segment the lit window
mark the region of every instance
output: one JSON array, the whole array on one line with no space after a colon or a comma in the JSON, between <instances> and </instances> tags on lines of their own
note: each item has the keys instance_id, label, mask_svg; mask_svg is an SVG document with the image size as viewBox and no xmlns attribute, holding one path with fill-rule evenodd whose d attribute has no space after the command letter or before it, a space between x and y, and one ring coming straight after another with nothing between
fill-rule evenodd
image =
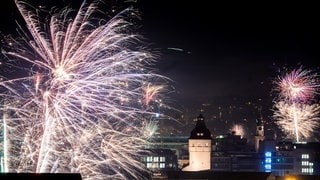
<instances>
[{"instance_id":1,"label":"lit window","mask_svg":"<svg viewBox=\"0 0 320 180\"><path fill-rule=\"evenodd\" d=\"M152 157L148 156L147 158L147 162L152 162Z\"/></svg>"},{"instance_id":2,"label":"lit window","mask_svg":"<svg viewBox=\"0 0 320 180\"><path fill-rule=\"evenodd\" d=\"M159 157L154 157L153 160L153 162L159 162Z\"/></svg>"},{"instance_id":3,"label":"lit window","mask_svg":"<svg viewBox=\"0 0 320 180\"><path fill-rule=\"evenodd\" d=\"M311 173L313 173L313 168L310 168L309 171Z\"/></svg>"},{"instance_id":4,"label":"lit window","mask_svg":"<svg viewBox=\"0 0 320 180\"><path fill-rule=\"evenodd\" d=\"M266 164L265 167L266 170L270 170L271 169L271 165L270 164Z\"/></svg>"},{"instance_id":5,"label":"lit window","mask_svg":"<svg viewBox=\"0 0 320 180\"><path fill-rule=\"evenodd\" d=\"M165 168L165 163L160 163L160 168Z\"/></svg>"},{"instance_id":6,"label":"lit window","mask_svg":"<svg viewBox=\"0 0 320 180\"><path fill-rule=\"evenodd\" d=\"M271 152L266 152L265 155L265 157L271 157Z\"/></svg>"},{"instance_id":7,"label":"lit window","mask_svg":"<svg viewBox=\"0 0 320 180\"><path fill-rule=\"evenodd\" d=\"M265 163L271 163L271 158L265 158Z\"/></svg>"},{"instance_id":8,"label":"lit window","mask_svg":"<svg viewBox=\"0 0 320 180\"><path fill-rule=\"evenodd\" d=\"M302 154L301 158L302 156L302 159L309 159L309 154Z\"/></svg>"},{"instance_id":9,"label":"lit window","mask_svg":"<svg viewBox=\"0 0 320 180\"><path fill-rule=\"evenodd\" d=\"M165 157L160 157L160 162L165 162Z\"/></svg>"},{"instance_id":10,"label":"lit window","mask_svg":"<svg viewBox=\"0 0 320 180\"><path fill-rule=\"evenodd\" d=\"M153 163L153 168L159 168L159 164L157 163Z\"/></svg>"},{"instance_id":11,"label":"lit window","mask_svg":"<svg viewBox=\"0 0 320 180\"><path fill-rule=\"evenodd\" d=\"M302 165L304 166L308 166L309 164L309 162L307 161L302 161Z\"/></svg>"},{"instance_id":12,"label":"lit window","mask_svg":"<svg viewBox=\"0 0 320 180\"><path fill-rule=\"evenodd\" d=\"M147 163L147 168L152 168L152 163Z\"/></svg>"}]
</instances>

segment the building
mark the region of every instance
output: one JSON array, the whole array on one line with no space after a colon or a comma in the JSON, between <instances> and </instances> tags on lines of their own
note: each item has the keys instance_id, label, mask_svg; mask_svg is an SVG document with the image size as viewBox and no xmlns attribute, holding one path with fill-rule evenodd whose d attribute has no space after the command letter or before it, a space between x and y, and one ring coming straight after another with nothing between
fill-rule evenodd
<instances>
[{"instance_id":1,"label":"building","mask_svg":"<svg viewBox=\"0 0 320 180\"><path fill-rule=\"evenodd\" d=\"M178 170L171 170L165 173L169 177L178 178L184 178L190 176L198 177L197 173L203 174L206 178L216 176L218 172L224 174L233 173L237 174L252 173L272 174L271 178L281 179L283 177L320 177L320 142L314 142L296 143L288 141L278 141L272 138L265 138L263 125L262 121L257 121L255 139L254 143L248 144L248 140L234 133L230 133L223 135L219 135L213 138L204 121L204 117L200 114L196 119L195 127L191 132L190 137L177 137L173 136L167 137L158 137L158 140L154 140L149 146L158 149L164 148L172 150L173 153L177 155L178 163ZM185 161L184 165L178 162ZM211 174L216 172L216 175Z\"/></svg>"},{"instance_id":2,"label":"building","mask_svg":"<svg viewBox=\"0 0 320 180\"><path fill-rule=\"evenodd\" d=\"M188 166L184 167L181 171L197 171L210 170L211 168L211 154L212 140L210 131L207 128L204 121L204 117L200 114L197 118L195 127L191 132L188 142L189 158L189 162Z\"/></svg>"},{"instance_id":3,"label":"building","mask_svg":"<svg viewBox=\"0 0 320 180\"><path fill-rule=\"evenodd\" d=\"M146 149L142 155L141 163L142 162L143 162L145 166L145 167L154 172L158 172L172 170L178 170L177 157L173 151L169 149Z\"/></svg>"},{"instance_id":4,"label":"building","mask_svg":"<svg viewBox=\"0 0 320 180\"><path fill-rule=\"evenodd\" d=\"M262 117L258 119L257 122L256 128L255 143L255 150L257 153L260 147L261 142L265 139L264 130L264 125Z\"/></svg>"},{"instance_id":5,"label":"building","mask_svg":"<svg viewBox=\"0 0 320 180\"><path fill-rule=\"evenodd\" d=\"M275 175L280 176L285 176L286 174L301 175L320 175L320 142L315 142L295 143L288 141L283 141L277 142L274 140L270 140L268 141L263 141L262 152L264 152L264 161L262 161L263 165L261 171L271 172Z\"/></svg>"}]
</instances>

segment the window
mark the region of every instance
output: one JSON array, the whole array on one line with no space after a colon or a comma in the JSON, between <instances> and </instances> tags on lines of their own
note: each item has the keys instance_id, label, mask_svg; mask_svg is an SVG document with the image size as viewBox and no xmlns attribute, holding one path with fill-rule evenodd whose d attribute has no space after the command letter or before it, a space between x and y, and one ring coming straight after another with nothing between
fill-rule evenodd
<instances>
[{"instance_id":1,"label":"window","mask_svg":"<svg viewBox=\"0 0 320 180\"><path fill-rule=\"evenodd\" d=\"M165 163L160 163L160 168L165 168Z\"/></svg>"},{"instance_id":2,"label":"window","mask_svg":"<svg viewBox=\"0 0 320 180\"><path fill-rule=\"evenodd\" d=\"M159 162L159 157L153 157L153 162Z\"/></svg>"},{"instance_id":3,"label":"window","mask_svg":"<svg viewBox=\"0 0 320 180\"><path fill-rule=\"evenodd\" d=\"M309 162L307 161L301 161L301 165L304 166L308 166L309 164Z\"/></svg>"},{"instance_id":4,"label":"window","mask_svg":"<svg viewBox=\"0 0 320 180\"><path fill-rule=\"evenodd\" d=\"M165 157L160 157L160 162L165 162Z\"/></svg>"},{"instance_id":5,"label":"window","mask_svg":"<svg viewBox=\"0 0 320 180\"><path fill-rule=\"evenodd\" d=\"M147 162L152 162L152 157L148 156L147 158Z\"/></svg>"},{"instance_id":6,"label":"window","mask_svg":"<svg viewBox=\"0 0 320 180\"><path fill-rule=\"evenodd\" d=\"M265 158L265 162L269 164L271 163L271 158Z\"/></svg>"},{"instance_id":7,"label":"window","mask_svg":"<svg viewBox=\"0 0 320 180\"><path fill-rule=\"evenodd\" d=\"M301 155L302 159L309 159L309 154L303 154Z\"/></svg>"}]
</instances>

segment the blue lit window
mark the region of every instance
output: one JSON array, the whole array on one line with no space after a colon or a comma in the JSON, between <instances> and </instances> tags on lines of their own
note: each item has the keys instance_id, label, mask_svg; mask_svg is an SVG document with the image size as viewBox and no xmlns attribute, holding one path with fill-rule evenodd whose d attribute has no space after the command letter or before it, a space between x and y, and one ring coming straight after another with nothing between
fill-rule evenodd
<instances>
[{"instance_id":1,"label":"blue lit window","mask_svg":"<svg viewBox=\"0 0 320 180\"><path fill-rule=\"evenodd\" d=\"M265 163L266 163L270 164L271 162L271 158L265 158Z\"/></svg>"},{"instance_id":2,"label":"blue lit window","mask_svg":"<svg viewBox=\"0 0 320 180\"><path fill-rule=\"evenodd\" d=\"M272 153L270 152L265 152L265 160L264 158L265 163L264 168L265 168L265 172L271 172L271 167L272 157L271 159Z\"/></svg>"},{"instance_id":3,"label":"blue lit window","mask_svg":"<svg viewBox=\"0 0 320 180\"><path fill-rule=\"evenodd\" d=\"M271 152L265 152L265 157L271 157Z\"/></svg>"},{"instance_id":4,"label":"blue lit window","mask_svg":"<svg viewBox=\"0 0 320 180\"><path fill-rule=\"evenodd\" d=\"M266 170L271 170L271 164L266 164L265 167Z\"/></svg>"}]
</instances>

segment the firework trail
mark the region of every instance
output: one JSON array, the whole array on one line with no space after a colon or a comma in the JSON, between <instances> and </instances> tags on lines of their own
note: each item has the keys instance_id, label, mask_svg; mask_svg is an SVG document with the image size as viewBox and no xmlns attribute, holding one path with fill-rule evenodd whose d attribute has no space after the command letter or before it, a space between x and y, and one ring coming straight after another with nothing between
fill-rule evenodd
<instances>
[{"instance_id":1,"label":"firework trail","mask_svg":"<svg viewBox=\"0 0 320 180\"><path fill-rule=\"evenodd\" d=\"M292 137L294 136L296 141L299 142L301 138L307 139L311 136L313 131L319 126L319 105L313 104L315 99L316 95L318 95L319 85L318 75L300 67L300 68L293 70L282 77L280 77L275 81L276 87L275 89L279 92L279 96L274 105L274 113L273 117L276 119L276 123L287 133Z\"/></svg>"},{"instance_id":2,"label":"firework trail","mask_svg":"<svg viewBox=\"0 0 320 180\"><path fill-rule=\"evenodd\" d=\"M26 23L27 30L21 30L21 39L8 39L8 47L4 53L8 57L23 62L26 73L17 73L15 78L3 78L0 82L0 94L1 102L0 111L3 115L2 121L3 137L6 141L2 143L6 156L3 164L7 172L32 172L41 173L46 172L81 173L83 179L125 179L129 178L140 179L144 176L144 169L137 155L142 150L143 146L150 135L144 128L157 128L152 124L148 124L146 120L155 115L150 104L156 104L155 97L161 98L160 91L163 92L168 79L147 68L155 61L154 55L140 46L141 38L131 33L132 21L135 17L133 9L125 9L105 23L92 15L99 13L98 3L94 2L90 4L83 2L73 19L71 10L66 8L51 16L47 24L38 20L41 19L27 3L20 1L15 1L17 6ZM146 91L146 83L150 87L158 87L154 89ZM101 22L97 25L97 19Z\"/></svg>"}]
</instances>

